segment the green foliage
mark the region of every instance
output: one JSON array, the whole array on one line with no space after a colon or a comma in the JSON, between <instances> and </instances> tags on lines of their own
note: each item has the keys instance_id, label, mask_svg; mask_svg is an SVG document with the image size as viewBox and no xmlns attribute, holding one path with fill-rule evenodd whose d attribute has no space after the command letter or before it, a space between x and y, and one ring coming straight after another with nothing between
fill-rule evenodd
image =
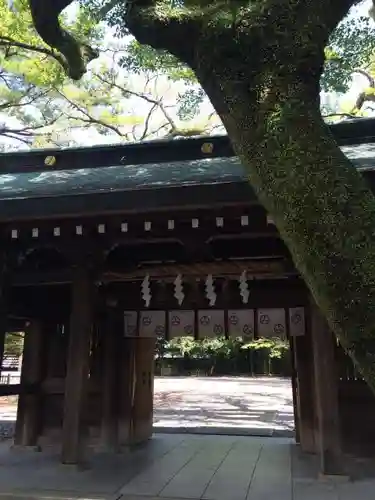
<instances>
[{"instance_id":1,"label":"green foliage","mask_svg":"<svg viewBox=\"0 0 375 500\"><path fill-rule=\"evenodd\" d=\"M159 51L147 45L142 45L135 40L132 40L127 47L126 53L120 60L120 65L128 71L138 74L145 72L160 73L165 73L173 81L184 80L190 83L196 83L197 81L193 71L166 51Z\"/></svg>"},{"instance_id":2,"label":"green foliage","mask_svg":"<svg viewBox=\"0 0 375 500\"><path fill-rule=\"evenodd\" d=\"M198 114L200 106L204 99L205 94L202 88L189 88L184 92L179 94L179 105L177 111L177 116L182 120L189 120L194 118Z\"/></svg>"},{"instance_id":3,"label":"green foliage","mask_svg":"<svg viewBox=\"0 0 375 500\"><path fill-rule=\"evenodd\" d=\"M169 364L182 359L192 367L196 366L205 367L206 372L214 374L219 366L221 371L237 373L241 364L243 372L252 373L253 369L254 356L258 356L258 363L261 367L261 372L269 374L272 370L271 366L273 361L278 360L287 365L289 364L289 343L283 339L277 338L258 339L250 341L240 338L231 338L219 337L196 340L192 337L176 337L170 341L166 341L162 338L158 339L156 353L159 361Z\"/></svg>"},{"instance_id":4,"label":"green foliage","mask_svg":"<svg viewBox=\"0 0 375 500\"><path fill-rule=\"evenodd\" d=\"M21 332L11 332L6 334L5 338L4 353L7 356L15 356L20 357L23 352L24 338L24 334Z\"/></svg>"},{"instance_id":5,"label":"green foliage","mask_svg":"<svg viewBox=\"0 0 375 500\"><path fill-rule=\"evenodd\" d=\"M143 67L131 67L132 75L128 77L128 68L122 69L117 62L122 56L128 58L130 68L132 64L132 50L124 51L124 43L115 43L109 40L103 50L100 60L95 62L89 71L77 85L67 78L55 52L43 43L33 28L26 0L16 0L14 12L7 8L7 0L0 0L0 112L9 117L0 126L0 135L34 147L67 147L78 144L83 134L75 134L76 130L87 130L97 136L116 138L117 142L139 140L167 135L198 135L208 127L184 123L182 127L179 121L188 122L197 114L203 94L189 83L185 84L186 89L175 97L175 112L170 111L170 104L163 106L164 92L168 93L165 74L158 81L154 73L147 68L146 59ZM88 8L79 8L75 13L74 21L66 16L63 20L71 32L95 45L102 33ZM173 70L167 79L177 81L182 77L188 82L187 70L181 65ZM152 70L160 64L156 57ZM147 49L143 55L147 59Z\"/></svg>"},{"instance_id":6,"label":"green foliage","mask_svg":"<svg viewBox=\"0 0 375 500\"><path fill-rule=\"evenodd\" d=\"M289 346L288 342L282 339L278 338L260 338L262 339L257 339L243 345L242 349L252 350L256 351L261 350L265 350L268 354L271 359L278 358L276 359L281 359L284 354L289 351Z\"/></svg>"},{"instance_id":7,"label":"green foliage","mask_svg":"<svg viewBox=\"0 0 375 500\"><path fill-rule=\"evenodd\" d=\"M57 85L63 83L67 78L61 65L56 58L57 54L50 49L40 38L33 26L27 0L15 0L13 10L9 9L7 0L0 0L0 66L2 70L15 75L22 75L25 83L40 86ZM78 9L73 23L69 22L67 16L63 16L62 21L74 35L91 43L95 43L101 32L96 23L85 9Z\"/></svg>"},{"instance_id":8,"label":"green foliage","mask_svg":"<svg viewBox=\"0 0 375 500\"><path fill-rule=\"evenodd\" d=\"M170 54L139 43L134 40L126 43L126 50L113 55L113 67L98 63L78 85L74 85L67 79L55 53L43 43L33 28L26 0L14 0L15 11L8 9L7 0L0 0L0 78L0 111L16 119L26 127L18 136L20 140L38 147L50 145L69 146L73 139L64 139L66 132L78 128L91 128L103 136L117 136L118 140L137 140L165 133L172 135L195 135L210 131L210 123L203 126L172 124L165 113L165 121L157 127L147 127L139 131L143 123L150 122L146 114L139 116L132 111L126 112L126 100L132 96L125 91L131 86L124 75L137 75L150 78L161 75L172 82L184 83L185 87L178 95L175 111L176 118L183 122L189 122L200 113L200 107L206 96L196 79L193 71ZM375 42L374 31L366 18L344 20L332 35L326 51L326 68L321 83L324 90L346 91L353 69L365 66L374 52ZM99 10L111 4L106 20L112 26L116 26L120 37L127 34L121 15L124 8L122 2L97 0L81 0L81 8L76 9L74 21L68 15L63 16L63 24L79 38L96 46L103 33L103 24L97 24ZM243 6L243 2L230 2L234 8L233 15ZM11 138L17 135L8 132L0 127L0 133ZM189 8L199 8L199 2L189 0ZM157 97L154 103L158 113L162 109ZM227 9L229 2L225 2L214 8ZM149 93L137 92L147 97Z\"/></svg>"},{"instance_id":9,"label":"green foliage","mask_svg":"<svg viewBox=\"0 0 375 500\"><path fill-rule=\"evenodd\" d=\"M141 45L136 40L132 40L127 47L126 54L120 59L119 63L122 68L128 72L139 74L149 73L154 74L164 74L171 82L185 82L186 88L185 92L180 93L177 106L177 115L180 120L190 120L198 114L199 108L206 96L202 88L200 87L192 70L166 51L159 51L147 45Z\"/></svg>"},{"instance_id":10,"label":"green foliage","mask_svg":"<svg viewBox=\"0 0 375 500\"><path fill-rule=\"evenodd\" d=\"M58 139L60 128L67 128L66 109L66 102L56 90L65 87L69 82L59 61L59 55L51 50L40 38L33 27L27 0L15 0L12 10L8 8L7 0L0 0L0 112L6 115L11 121L1 120L0 135L9 139L16 139L26 144L45 146L50 142L53 136ZM76 11L74 20L69 20L67 16L63 17L62 22L77 36L91 43L95 43L101 32L96 23L82 7Z\"/></svg>"},{"instance_id":11,"label":"green foliage","mask_svg":"<svg viewBox=\"0 0 375 500\"><path fill-rule=\"evenodd\" d=\"M325 70L321 79L321 85L323 90L329 91L346 92L352 74L355 69L365 67L371 60L375 51L375 30L372 23L365 17L347 19L341 22L330 38L326 53L326 63Z\"/></svg>"},{"instance_id":12,"label":"green foliage","mask_svg":"<svg viewBox=\"0 0 375 500\"><path fill-rule=\"evenodd\" d=\"M177 337L168 342L166 349L172 353L172 355L177 356L197 358L204 356L204 351L202 343L195 341L193 337L188 336L186 337Z\"/></svg>"},{"instance_id":13,"label":"green foliage","mask_svg":"<svg viewBox=\"0 0 375 500\"><path fill-rule=\"evenodd\" d=\"M348 88L353 70L357 68L362 68L369 63L374 53L375 47L375 30L368 18L362 17L356 18L352 17L343 20L332 34L326 50L326 60L325 69L321 79L321 88L326 91L345 92ZM189 68L167 52L158 50L146 45L141 45L136 41L132 41L129 46L129 51L121 61L121 65L128 70L139 72L145 70L159 72L165 72L172 80L183 79L191 83L196 81L194 74ZM119 35L123 36L126 32L126 28L123 24L120 13L121 7L107 18L111 25L117 26Z\"/></svg>"}]
</instances>

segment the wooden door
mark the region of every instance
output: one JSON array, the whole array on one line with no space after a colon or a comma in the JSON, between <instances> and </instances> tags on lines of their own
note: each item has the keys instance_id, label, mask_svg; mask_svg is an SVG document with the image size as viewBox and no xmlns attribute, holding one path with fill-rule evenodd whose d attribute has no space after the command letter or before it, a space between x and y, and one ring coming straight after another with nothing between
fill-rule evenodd
<instances>
[{"instance_id":1,"label":"wooden door","mask_svg":"<svg viewBox=\"0 0 375 500\"><path fill-rule=\"evenodd\" d=\"M133 412L133 429L132 442L137 443L145 441L151 437L153 432L153 410L154 376L154 368L155 338L136 338L135 367L134 397Z\"/></svg>"},{"instance_id":2,"label":"wooden door","mask_svg":"<svg viewBox=\"0 0 375 500\"><path fill-rule=\"evenodd\" d=\"M124 347L122 359L120 402L119 429L120 445L138 444L148 440L152 436L153 422L153 402L154 368L155 338L132 337L134 338L124 338Z\"/></svg>"}]
</instances>

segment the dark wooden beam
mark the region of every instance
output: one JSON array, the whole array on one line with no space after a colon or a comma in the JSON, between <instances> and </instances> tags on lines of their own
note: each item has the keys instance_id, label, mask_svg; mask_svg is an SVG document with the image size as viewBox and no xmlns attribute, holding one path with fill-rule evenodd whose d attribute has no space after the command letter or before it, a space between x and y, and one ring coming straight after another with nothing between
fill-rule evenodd
<instances>
[{"instance_id":1,"label":"dark wooden beam","mask_svg":"<svg viewBox=\"0 0 375 500\"><path fill-rule=\"evenodd\" d=\"M22 446L36 446L38 441L41 419L40 385L42 380L44 345L43 330L40 323L35 321L31 321L25 332L24 348L21 373L21 387L26 386L34 386L36 390L32 393L25 392L20 394L18 402L17 420L15 434L15 445Z\"/></svg>"},{"instance_id":2,"label":"dark wooden beam","mask_svg":"<svg viewBox=\"0 0 375 500\"><path fill-rule=\"evenodd\" d=\"M293 338L293 353L294 359L293 363L296 371L296 397L298 420L298 424L299 442L303 451L309 453L315 453L317 448L316 441L316 415L314 391L314 370L312 346L311 333L311 328L307 320L305 336L298 336Z\"/></svg>"},{"instance_id":3,"label":"dark wooden beam","mask_svg":"<svg viewBox=\"0 0 375 500\"><path fill-rule=\"evenodd\" d=\"M155 339L147 338L130 337L122 339L122 345L123 353L120 376L119 395L119 445L125 446L143 443L151 437L153 430L153 370L155 346Z\"/></svg>"},{"instance_id":4,"label":"dark wooden beam","mask_svg":"<svg viewBox=\"0 0 375 500\"><path fill-rule=\"evenodd\" d=\"M10 289L9 286L9 272L8 265L9 267L8 257L3 250L1 253L0 274L0 377L1 377L3 361L4 357L5 343L8 324L9 294Z\"/></svg>"},{"instance_id":5,"label":"dark wooden beam","mask_svg":"<svg viewBox=\"0 0 375 500\"><path fill-rule=\"evenodd\" d=\"M338 376L335 355L334 335L330 330L324 317L312 299L310 308L311 312L312 337L314 364L316 407L318 422L318 449L320 456L320 464L321 472L326 475L343 475L343 459L341 445L338 391Z\"/></svg>"},{"instance_id":6,"label":"dark wooden beam","mask_svg":"<svg viewBox=\"0 0 375 500\"><path fill-rule=\"evenodd\" d=\"M136 363L135 346L136 338L122 338L121 345L121 359L122 361L119 372L118 397L119 404L118 413L118 441L120 447L127 447L131 441L133 433L134 394L135 375Z\"/></svg>"},{"instance_id":7,"label":"dark wooden beam","mask_svg":"<svg viewBox=\"0 0 375 500\"><path fill-rule=\"evenodd\" d=\"M295 440L297 444L300 444L300 422L299 415L298 392L298 375L296 366L295 337L290 337L289 340L291 355L291 369L292 375L291 379L292 385L293 407L294 418L295 428Z\"/></svg>"},{"instance_id":8,"label":"dark wooden beam","mask_svg":"<svg viewBox=\"0 0 375 500\"><path fill-rule=\"evenodd\" d=\"M6 329L6 323L0 319L0 377L1 379L2 372L2 368L4 356L5 343Z\"/></svg>"},{"instance_id":9,"label":"dark wooden beam","mask_svg":"<svg viewBox=\"0 0 375 500\"><path fill-rule=\"evenodd\" d=\"M127 272L119 272L103 271L102 275L97 277L97 281L107 283L121 281L130 281L136 279L143 279L147 273L152 279L173 278L178 274L181 273L187 276L204 276L207 274L221 275L226 276L231 275L236 276L246 269L249 275L253 275L261 277L273 275L279 277L283 275L294 276L297 272L285 256L274 256L267 259L258 258L252 260L250 259L206 262L199 262L183 264L176 263L154 264L141 263L138 267ZM25 273L16 273L13 282L13 287L21 287L43 285L60 285L67 284L72 282L72 275L71 271L63 271L52 273L47 272Z\"/></svg>"},{"instance_id":10,"label":"dark wooden beam","mask_svg":"<svg viewBox=\"0 0 375 500\"><path fill-rule=\"evenodd\" d=\"M23 392L26 392L26 388L24 387L20 384L1 384L0 387L0 397L7 396L19 395Z\"/></svg>"},{"instance_id":11,"label":"dark wooden beam","mask_svg":"<svg viewBox=\"0 0 375 500\"><path fill-rule=\"evenodd\" d=\"M23 315L21 316L13 315L9 315L6 320L6 328L5 326L6 331L11 332L19 332L24 331L25 327L25 324L32 318L29 316L27 317Z\"/></svg>"},{"instance_id":12,"label":"dark wooden beam","mask_svg":"<svg viewBox=\"0 0 375 500\"><path fill-rule=\"evenodd\" d=\"M54 285L61 285L68 284L72 283L73 276L71 270L62 270L64 271L42 272L26 272L16 271L13 276L12 283L13 287L35 286Z\"/></svg>"},{"instance_id":13,"label":"dark wooden beam","mask_svg":"<svg viewBox=\"0 0 375 500\"><path fill-rule=\"evenodd\" d=\"M103 353L102 364L102 383L101 387L102 409L101 436L101 445L103 449L113 451L118 451L118 416L119 400L118 387L121 362L121 339L123 335L122 322L117 322L114 316L115 312L109 309L107 316L101 323L101 332Z\"/></svg>"},{"instance_id":14,"label":"dark wooden beam","mask_svg":"<svg viewBox=\"0 0 375 500\"><path fill-rule=\"evenodd\" d=\"M131 444L143 443L152 437L153 431L153 412L154 368L155 342L155 338L137 338L135 341L135 374L133 398L132 417L132 427Z\"/></svg>"},{"instance_id":15,"label":"dark wooden beam","mask_svg":"<svg viewBox=\"0 0 375 500\"><path fill-rule=\"evenodd\" d=\"M62 445L62 464L76 464L84 459L86 432L84 422L84 414L88 391L90 344L92 329L92 302L93 298L91 277L87 267L82 263L74 269L74 277L72 285L72 298L67 367L65 386Z\"/></svg>"}]
</instances>

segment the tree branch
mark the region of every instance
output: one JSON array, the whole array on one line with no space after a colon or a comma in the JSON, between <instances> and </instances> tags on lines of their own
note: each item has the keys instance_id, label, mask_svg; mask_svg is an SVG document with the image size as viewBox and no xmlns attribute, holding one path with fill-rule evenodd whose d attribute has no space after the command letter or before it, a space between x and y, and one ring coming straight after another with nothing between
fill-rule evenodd
<instances>
[{"instance_id":1,"label":"tree branch","mask_svg":"<svg viewBox=\"0 0 375 500\"><path fill-rule=\"evenodd\" d=\"M356 110L361 110L363 106L366 101L371 102L375 102L375 79L366 71L362 69L357 69L353 71L353 74L358 73L367 78L369 86L363 91L357 97L355 105L352 111L353 112Z\"/></svg>"},{"instance_id":2,"label":"tree branch","mask_svg":"<svg viewBox=\"0 0 375 500\"><path fill-rule=\"evenodd\" d=\"M374 88L375 86L375 80L370 73L369 74L366 70L358 68L359 69L356 69L351 73L355 74L359 74L365 77L368 81L369 87Z\"/></svg>"},{"instance_id":3,"label":"tree branch","mask_svg":"<svg viewBox=\"0 0 375 500\"><path fill-rule=\"evenodd\" d=\"M203 3L193 6L172 6L166 3L162 4L156 0L133 0L124 3L120 16L122 23L137 39L140 43L148 44L158 49L165 49L183 61L189 64L193 61L199 39L204 38L207 31L215 35L217 43L223 30L230 31L237 36L241 34L248 37L251 27L255 33L255 39L259 42L259 36L266 26L268 33L272 25L278 26L297 11L305 10L309 15L309 31L316 31L315 36L321 36L325 30L329 34L337 24L357 0L322 0L314 5L315 12L311 6L311 0L297 0L292 3L288 0L266 0L262 2L251 2L247 8L240 8L232 2ZM100 54L85 43L80 42L60 26L59 19L60 12L70 4L73 0L28 0L34 25L41 38L50 46L60 52L63 58L63 65L70 77L76 80L80 79L86 70L86 65ZM281 43L275 45L275 40L267 47L270 56L276 47L280 50L288 50L284 43L284 31L273 29L273 36L277 31ZM120 0L110 0L98 12L98 17L105 15L118 4ZM247 29L232 31L242 23L237 23L237 11L242 13L242 20ZM226 16L232 15L236 11L233 23L223 23L224 17L220 18L220 11ZM319 19L319 23L314 24L314 17ZM320 28L323 20L326 30Z\"/></svg>"},{"instance_id":4,"label":"tree branch","mask_svg":"<svg viewBox=\"0 0 375 500\"><path fill-rule=\"evenodd\" d=\"M199 38L199 34L202 27L202 16L198 7L192 10L184 6L180 2L179 6L173 5L167 2L163 3L157 0L133 0L125 3L119 16L120 23L130 31L137 39L140 43L150 45L155 48L168 51L183 61L191 60L194 55L195 41Z\"/></svg>"},{"instance_id":5,"label":"tree branch","mask_svg":"<svg viewBox=\"0 0 375 500\"><path fill-rule=\"evenodd\" d=\"M370 87L369 88L360 93L358 97L357 98L356 103L354 109L361 110L365 102L375 102L375 89Z\"/></svg>"},{"instance_id":6,"label":"tree branch","mask_svg":"<svg viewBox=\"0 0 375 500\"><path fill-rule=\"evenodd\" d=\"M127 89L116 83L115 80L109 81L100 74L95 75L99 81L119 90L124 97L133 96L141 99L151 104L158 107L171 127L170 133L178 130L175 122L166 109L161 99L157 99L146 94L142 92L138 92Z\"/></svg>"},{"instance_id":7,"label":"tree branch","mask_svg":"<svg viewBox=\"0 0 375 500\"><path fill-rule=\"evenodd\" d=\"M72 0L28 0L31 13L34 25L38 33L46 44L60 52L64 59L64 68L66 68L69 76L75 80L79 80L85 72L87 64L92 60L98 57L99 53L88 45L79 41L71 34L60 25L59 16L63 9L72 3Z\"/></svg>"},{"instance_id":8,"label":"tree branch","mask_svg":"<svg viewBox=\"0 0 375 500\"><path fill-rule=\"evenodd\" d=\"M3 124L0 125L0 136L9 138L10 139L17 140L26 144L30 144L30 142L34 137L41 136L48 136L48 132L38 132L36 131L41 130L53 125L61 118L62 114L61 114L39 125L27 125L21 128L17 128L9 127Z\"/></svg>"},{"instance_id":9,"label":"tree branch","mask_svg":"<svg viewBox=\"0 0 375 500\"><path fill-rule=\"evenodd\" d=\"M21 42L19 42L10 37L4 36L0 36L0 46L18 47L26 50L44 54L53 58L67 71L68 67L66 61L60 54L56 53L53 49L49 49L45 47L35 46Z\"/></svg>"},{"instance_id":10,"label":"tree branch","mask_svg":"<svg viewBox=\"0 0 375 500\"><path fill-rule=\"evenodd\" d=\"M88 115L90 117L86 118L78 117L71 116L65 113L65 115L68 119L73 120L79 121L83 123L85 123L89 125L98 125L113 131L117 135L120 137L124 137L127 135L123 133L118 129L118 128L112 125Z\"/></svg>"},{"instance_id":11,"label":"tree branch","mask_svg":"<svg viewBox=\"0 0 375 500\"><path fill-rule=\"evenodd\" d=\"M357 115L352 113L331 113L327 114L321 116L324 118L342 117L347 118L357 118Z\"/></svg>"},{"instance_id":12,"label":"tree branch","mask_svg":"<svg viewBox=\"0 0 375 500\"><path fill-rule=\"evenodd\" d=\"M149 128L152 115L157 108L157 106L155 103L150 109L146 117L144 128L139 140L145 140L145 139L148 135Z\"/></svg>"},{"instance_id":13,"label":"tree branch","mask_svg":"<svg viewBox=\"0 0 375 500\"><path fill-rule=\"evenodd\" d=\"M109 129L116 133L118 136L123 137L124 135L118 128L114 126L92 116L87 110L83 109L77 104L66 96L64 93L57 89L54 90L65 100L77 111L83 114L87 118L77 117L72 117L66 114L64 115L71 119L81 120L82 122L100 125Z\"/></svg>"},{"instance_id":14,"label":"tree branch","mask_svg":"<svg viewBox=\"0 0 375 500\"><path fill-rule=\"evenodd\" d=\"M0 127L0 135L2 135L2 136L12 140L16 140L23 143L23 144L30 145L30 141L31 137L29 140L23 138L16 135L12 135L12 134L11 130L9 133L8 131L4 132L3 133Z\"/></svg>"},{"instance_id":15,"label":"tree branch","mask_svg":"<svg viewBox=\"0 0 375 500\"><path fill-rule=\"evenodd\" d=\"M22 95L18 101L14 101L10 100L6 102L0 104L0 111L8 110L14 108L22 108L22 107L30 105L39 99L40 99L48 95L48 89L47 91L43 91L32 96L27 95ZM30 93L30 91L32 89L28 89Z\"/></svg>"}]
</instances>

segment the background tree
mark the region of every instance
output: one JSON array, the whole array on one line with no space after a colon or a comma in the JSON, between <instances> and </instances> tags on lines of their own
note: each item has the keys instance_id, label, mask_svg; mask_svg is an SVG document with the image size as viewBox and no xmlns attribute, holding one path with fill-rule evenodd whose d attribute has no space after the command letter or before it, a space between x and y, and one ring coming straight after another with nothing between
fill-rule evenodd
<instances>
[{"instance_id":1,"label":"background tree","mask_svg":"<svg viewBox=\"0 0 375 500\"><path fill-rule=\"evenodd\" d=\"M10 332L6 334L5 338L4 353L5 357L15 357L19 358L23 355L24 339L24 332Z\"/></svg>"},{"instance_id":2,"label":"background tree","mask_svg":"<svg viewBox=\"0 0 375 500\"><path fill-rule=\"evenodd\" d=\"M212 132L220 123L211 107L209 116L204 116L200 113L199 104L195 105L190 101L190 94L186 91L176 91L176 85L182 89L190 86L188 82L171 82L167 75L157 72L143 71L129 76L118 64L126 50L111 50L111 60L97 68L91 70L87 77L78 85L71 85L57 90L58 96L63 99L68 108L65 114L71 124L81 128L93 128L108 141L112 142L151 139L159 137L171 137L185 135L195 135L204 132Z\"/></svg>"},{"instance_id":3,"label":"background tree","mask_svg":"<svg viewBox=\"0 0 375 500\"><path fill-rule=\"evenodd\" d=\"M65 75L59 55L43 44L33 28L30 14L26 1L18 1L11 12L7 7L5 0L0 0L0 25L2 34L0 38L0 139L2 149L16 148L20 145L36 147L81 145L98 141L114 142L197 133L211 130L215 125L215 119L206 119L198 123L195 115L199 108L191 103L190 95L176 93L171 83L164 74L144 71L129 77L119 64L127 50L127 43L120 41L114 42L110 36L107 43L102 46L100 57L80 82L74 83ZM74 31L86 33L86 38L94 43L101 32L95 25L88 10L77 7L79 16L72 22L72 14L65 16L66 22ZM186 82L177 85L182 88L190 84Z\"/></svg>"},{"instance_id":4,"label":"background tree","mask_svg":"<svg viewBox=\"0 0 375 500\"><path fill-rule=\"evenodd\" d=\"M68 80L64 70L62 56L41 42L40 38L33 27L27 0L16 0L13 4L13 9L9 9L6 0L0 0L0 137L17 140L29 145L37 136L47 136L50 130L62 116L60 107L55 102L51 89L61 86ZM88 12L81 8L76 10L74 20L69 22L68 15L63 20L73 32L85 37L90 43L94 43L100 32Z\"/></svg>"},{"instance_id":5,"label":"background tree","mask_svg":"<svg viewBox=\"0 0 375 500\"><path fill-rule=\"evenodd\" d=\"M24 147L64 147L103 142L117 142L225 131L222 124L191 69L180 63L173 56L127 40L114 40L109 34L101 45L99 59L79 82L74 83L64 75L57 53L52 54L49 48L42 43L31 26L31 17L25 1L13 5L13 10L9 11L4 2L0 14L0 25L3 36L0 40L0 54L4 49L8 54L0 74L0 135L0 148L5 149ZM348 88L352 70L358 68L367 68L374 46L368 19L356 18L342 24L334 33L326 52L327 58L326 69L322 79L322 90L329 92L344 93ZM81 10L78 21L71 21L77 9L71 9L70 15L65 15L66 23L78 31L83 23L88 40L96 43L102 32L94 27L90 10L85 3L85 9ZM322 108L331 121L368 113L368 101L362 110L353 110L354 103L350 102L341 109L336 106L337 99L333 99L333 107L323 99ZM24 34L22 39L17 38L18 32Z\"/></svg>"}]
</instances>

